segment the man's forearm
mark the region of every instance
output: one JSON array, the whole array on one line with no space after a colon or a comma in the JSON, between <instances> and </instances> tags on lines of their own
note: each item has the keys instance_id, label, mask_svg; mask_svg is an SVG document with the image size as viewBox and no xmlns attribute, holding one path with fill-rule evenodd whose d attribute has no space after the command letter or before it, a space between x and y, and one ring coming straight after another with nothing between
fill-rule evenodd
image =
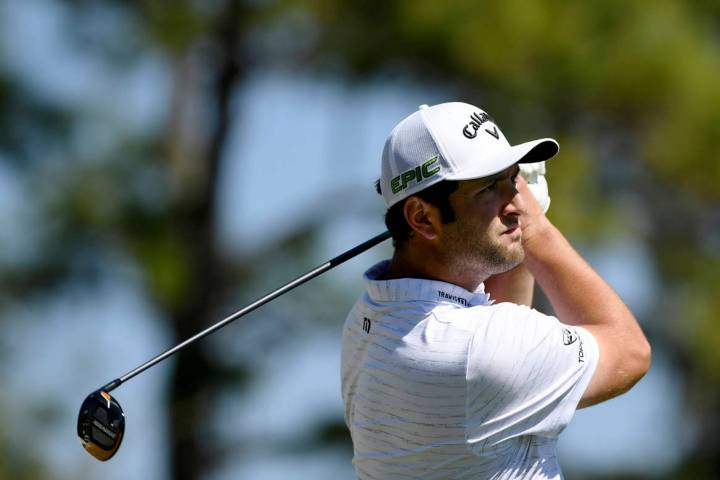
<instances>
[{"instance_id":1,"label":"man's forearm","mask_svg":"<svg viewBox=\"0 0 720 480\"><path fill-rule=\"evenodd\" d=\"M605 325L619 322L639 330L632 314L621 299L575 250L558 229L548 222L541 235L524 244L526 255L525 265L535 277L550 301L558 317L565 323L576 325Z\"/></svg>"},{"instance_id":2,"label":"man's forearm","mask_svg":"<svg viewBox=\"0 0 720 480\"><path fill-rule=\"evenodd\" d=\"M525 264L549 299L558 317L563 323L582 326L592 333L600 346L602 362L584 396L580 406L592 405L625 392L643 376L649 367L650 357L650 348L641 329L630 310L613 290L584 260L557 229L548 222L524 244L526 255Z\"/></svg>"}]
</instances>

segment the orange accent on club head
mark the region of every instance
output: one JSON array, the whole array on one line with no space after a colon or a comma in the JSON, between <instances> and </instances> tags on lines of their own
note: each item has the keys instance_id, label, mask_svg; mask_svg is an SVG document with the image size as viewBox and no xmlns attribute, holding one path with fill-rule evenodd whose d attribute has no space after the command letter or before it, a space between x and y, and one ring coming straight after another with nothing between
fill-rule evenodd
<instances>
[{"instance_id":1,"label":"orange accent on club head","mask_svg":"<svg viewBox=\"0 0 720 480\"><path fill-rule=\"evenodd\" d=\"M91 442L87 442L81 441L82 444L85 450L89 453L95 458L101 461L106 461L110 459L116 453L120 446L122 439L122 432L119 432L119 437L114 447L110 450L106 450L101 448L97 446Z\"/></svg>"}]
</instances>

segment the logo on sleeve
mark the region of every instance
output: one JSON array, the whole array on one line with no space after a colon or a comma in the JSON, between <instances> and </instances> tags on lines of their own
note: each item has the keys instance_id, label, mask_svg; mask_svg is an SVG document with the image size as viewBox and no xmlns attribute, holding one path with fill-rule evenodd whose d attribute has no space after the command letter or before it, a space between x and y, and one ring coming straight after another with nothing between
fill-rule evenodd
<instances>
[{"instance_id":1,"label":"logo on sleeve","mask_svg":"<svg viewBox=\"0 0 720 480\"><path fill-rule=\"evenodd\" d=\"M576 342L578 339L577 333L575 331L568 328L563 327L562 330L563 338L563 342L565 346L570 345Z\"/></svg>"},{"instance_id":2,"label":"logo on sleeve","mask_svg":"<svg viewBox=\"0 0 720 480\"><path fill-rule=\"evenodd\" d=\"M363 319L363 329L368 335L370 332L371 325L371 321L369 318L365 317Z\"/></svg>"},{"instance_id":3,"label":"logo on sleeve","mask_svg":"<svg viewBox=\"0 0 720 480\"><path fill-rule=\"evenodd\" d=\"M585 360L584 355L583 342L580 338L575 330L567 327L562 327L563 345L567 346L578 343L578 363L584 363Z\"/></svg>"}]
</instances>

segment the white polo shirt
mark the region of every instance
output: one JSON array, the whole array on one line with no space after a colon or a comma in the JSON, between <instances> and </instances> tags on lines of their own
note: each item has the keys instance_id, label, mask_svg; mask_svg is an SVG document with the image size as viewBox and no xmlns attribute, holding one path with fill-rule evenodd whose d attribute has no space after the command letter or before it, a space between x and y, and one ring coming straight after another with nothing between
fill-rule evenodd
<instances>
[{"instance_id":1,"label":"white polo shirt","mask_svg":"<svg viewBox=\"0 0 720 480\"><path fill-rule=\"evenodd\" d=\"M596 341L587 330L562 324L557 319L527 307L508 303L493 304L481 289L474 293L444 282L416 279L378 280L390 264L384 260L365 273L367 291L350 311L344 327L342 346L342 393L345 404L345 417L354 445L354 465L359 479L387 480L394 479L562 479L556 455L556 439L571 419L597 365L599 352Z\"/></svg>"}]
</instances>

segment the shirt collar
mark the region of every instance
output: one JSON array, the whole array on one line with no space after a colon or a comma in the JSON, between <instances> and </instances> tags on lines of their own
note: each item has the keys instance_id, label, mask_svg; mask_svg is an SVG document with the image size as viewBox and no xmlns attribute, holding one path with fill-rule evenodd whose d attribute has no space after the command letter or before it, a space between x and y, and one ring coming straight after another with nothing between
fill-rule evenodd
<instances>
[{"instance_id":1,"label":"shirt collar","mask_svg":"<svg viewBox=\"0 0 720 480\"><path fill-rule=\"evenodd\" d=\"M471 292L459 286L449 283L435 280L412 278L406 278L387 280L378 280L388 269L390 261L386 259L376 264L365 272L364 277L368 293L373 300L382 301L428 301L436 303L448 303L463 307L483 305L488 305L492 303L488 294L484 292L484 286L482 282L475 292Z\"/></svg>"}]
</instances>

